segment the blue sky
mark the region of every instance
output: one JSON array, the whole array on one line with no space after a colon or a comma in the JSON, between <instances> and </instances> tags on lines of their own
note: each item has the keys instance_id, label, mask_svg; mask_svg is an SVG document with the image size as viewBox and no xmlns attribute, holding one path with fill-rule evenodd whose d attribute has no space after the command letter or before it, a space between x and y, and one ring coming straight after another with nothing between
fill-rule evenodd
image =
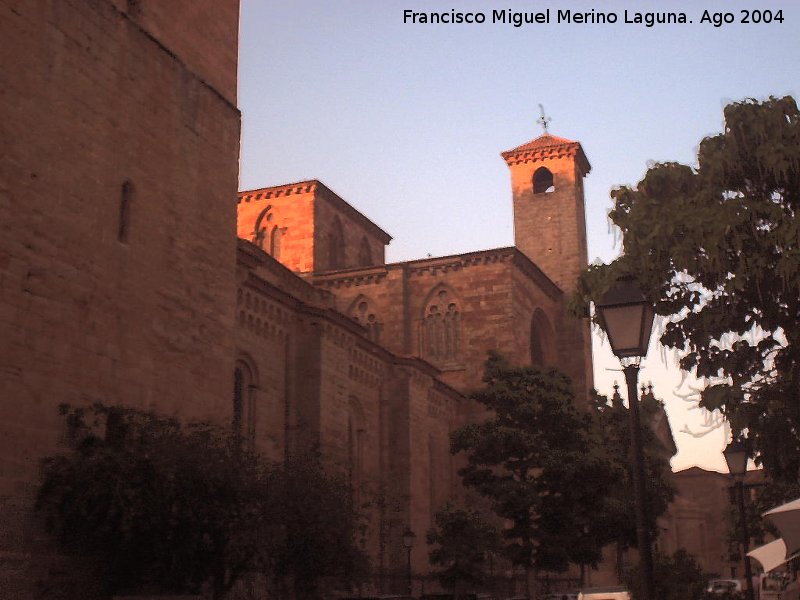
<instances>
[{"instance_id":1,"label":"blue sky","mask_svg":"<svg viewBox=\"0 0 800 600\"><path fill-rule=\"evenodd\" d=\"M585 183L590 259L612 260L618 250L608 226L609 192L616 185L637 183L651 162L676 161L693 165L699 140L722 129L722 108L732 100L800 94L800 3L778 0L685 2L681 0L563 1L414 0L396 1L242 0L239 99L243 119L240 188L245 189L318 178L394 237L387 254L390 261L449 254L514 244L508 171L499 153L540 135L538 104L544 104L553 134L580 141L593 167ZM695 464L724 471L720 450L726 445L721 430L698 439L679 431L687 424L694 432L703 428L703 416L675 395L687 389L676 367L654 347L643 366L642 379L655 382L657 395L665 399L680 453L672 462L675 469ZM488 17L484 24L404 24L403 10L482 12ZM647 26L623 23L625 12L684 12L694 23ZM493 9L527 12L551 11L551 23L519 26L490 22ZM596 386L609 394L618 364L603 345L595 347ZM556 23L557 10L592 11L618 14L617 24ZM772 13L773 22L743 24L741 9L755 9ZM732 14L735 22L718 27L700 22L704 11ZM781 10L783 23L773 19Z\"/></svg>"}]
</instances>

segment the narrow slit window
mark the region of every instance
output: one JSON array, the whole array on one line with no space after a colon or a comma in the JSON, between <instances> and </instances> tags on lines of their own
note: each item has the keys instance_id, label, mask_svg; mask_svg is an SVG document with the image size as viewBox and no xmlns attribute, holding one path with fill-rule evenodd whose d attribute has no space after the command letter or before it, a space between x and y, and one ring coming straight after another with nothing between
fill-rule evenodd
<instances>
[{"instance_id":1,"label":"narrow slit window","mask_svg":"<svg viewBox=\"0 0 800 600\"><path fill-rule=\"evenodd\" d=\"M124 243L128 242L130 226L130 215L131 205L133 198L133 185L129 180L125 180L121 189L119 209L119 215L117 237L118 241Z\"/></svg>"}]
</instances>

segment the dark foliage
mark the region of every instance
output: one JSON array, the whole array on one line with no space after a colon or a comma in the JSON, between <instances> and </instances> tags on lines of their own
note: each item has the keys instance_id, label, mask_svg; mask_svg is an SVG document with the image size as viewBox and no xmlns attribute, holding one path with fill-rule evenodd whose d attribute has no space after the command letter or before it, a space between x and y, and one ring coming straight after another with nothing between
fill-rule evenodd
<instances>
[{"instance_id":1,"label":"dark foliage","mask_svg":"<svg viewBox=\"0 0 800 600\"><path fill-rule=\"evenodd\" d=\"M95 567L109 593L196 593L207 589L220 598L247 572L261 572L272 578L291 577L312 593L319 577L334 576L349 581L358 574L364 556L356 542L356 517L349 500L349 489L342 481L325 473L314 455L279 466L266 466L242 439L209 424L181 424L176 420L130 409L97 405L90 408L61 407L67 423L67 452L45 459L36 505L47 527L67 554L84 557Z\"/></svg>"},{"instance_id":2,"label":"dark foliage","mask_svg":"<svg viewBox=\"0 0 800 600\"><path fill-rule=\"evenodd\" d=\"M597 516L592 530L601 546L613 542L625 549L637 546L635 520L631 518L635 511L633 494L630 422L630 413L617 394L609 401L605 396L594 394L591 411L595 432L603 441L603 446L610 460L617 468L618 480L607 496L599 501ZM652 540L659 534L657 522L658 517L664 514L674 495L674 490L669 481L670 468L668 460L669 452L648 426L664 406L649 393L642 395L640 404L647 498L646 522Z\"/></svg>"},{"instance_id":3,"label":"dark foliage","mask_svg":"<svg viewBox=\"0 0 800 600\"><path fill-rule=\"evenodd\" d=\"M440 567L436 574L443 588L451 590L458 595L462 588L473 588L483 583L489 556L499 550L500 538L497 529L485 521L477 511L448 504L435 515L436 527L427 533L427 544L436 546L430 551L430 561L433 566Z\"/></svg>"},{"instance_id":4,"label":"dark foliage","mask_svg":"<svg viewBox=\"0 0 800 600\"><path fill-rule=\"evenodd\" d=\"M462 451L466 453L467 465L459 471L465 485L474 489L491 502L492 510L510 524L504 531L504 554L514 564L528 569L564 571L572 561L590 565L599 558L600 546L576 543L588 539L586 533L596 515L598 501L607 496L617 477L613 467L591 429L589 414L576 410L570 383L566 376L553 369L544 370L533 367L511 367L499 354L491 353L485 365L484 388L474 394L474 398L492 412L484 423L468 425L452 433L451 448L454 453Z\"/></svg>"},{"instance_id":5,"label":"dark foliage","mask_svg":"<svg viewBox=\"0 0 800 600\"><path fill-rule=\"evenodd\" d=\"M704 588L705 582L700 567L693 557L681 548L670 557L659 554L654 555L654 597L660 600L704 600ZM626 584L631 591L634 600L647 600L642 596L641 583L641 578L637 567L627 571L625 579Z\"/></svg>"}]
</instances>

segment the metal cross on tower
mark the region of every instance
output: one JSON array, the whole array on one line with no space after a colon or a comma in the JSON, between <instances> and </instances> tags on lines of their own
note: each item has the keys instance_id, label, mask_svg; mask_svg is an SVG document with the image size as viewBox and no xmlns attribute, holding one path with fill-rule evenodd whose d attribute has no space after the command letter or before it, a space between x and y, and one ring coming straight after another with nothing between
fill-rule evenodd
<instances>
[{"instance_id":1,"label":"metal cross on tower","mask_svg":"<svg viewBox=\"0 0 800 600\"><path fill-rule=\"evenodd\" d=\"M537 121L543 128L545 134L549 133L548 132L548 126L552 119L545 116L545 112L542 104L538 104L541 112L541 116Z\"/></svg>"}]
</instances>

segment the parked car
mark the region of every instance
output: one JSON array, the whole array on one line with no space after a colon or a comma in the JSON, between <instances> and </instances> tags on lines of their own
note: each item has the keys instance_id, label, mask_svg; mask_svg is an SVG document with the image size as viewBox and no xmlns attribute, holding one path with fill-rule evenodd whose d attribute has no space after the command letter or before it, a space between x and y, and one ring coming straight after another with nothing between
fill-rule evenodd
<instances>
[{"instance_id":1,"label":"parked car","mask_svg":"<svg viewBox=\"0 0 800 600\"><path fill-rule=\"evenodd\" d=\"M712 579L709 580L705 590L709 594L723 594L742 595L742 585L740 581L736 579Z\"/></svg>"}]
</instances>

